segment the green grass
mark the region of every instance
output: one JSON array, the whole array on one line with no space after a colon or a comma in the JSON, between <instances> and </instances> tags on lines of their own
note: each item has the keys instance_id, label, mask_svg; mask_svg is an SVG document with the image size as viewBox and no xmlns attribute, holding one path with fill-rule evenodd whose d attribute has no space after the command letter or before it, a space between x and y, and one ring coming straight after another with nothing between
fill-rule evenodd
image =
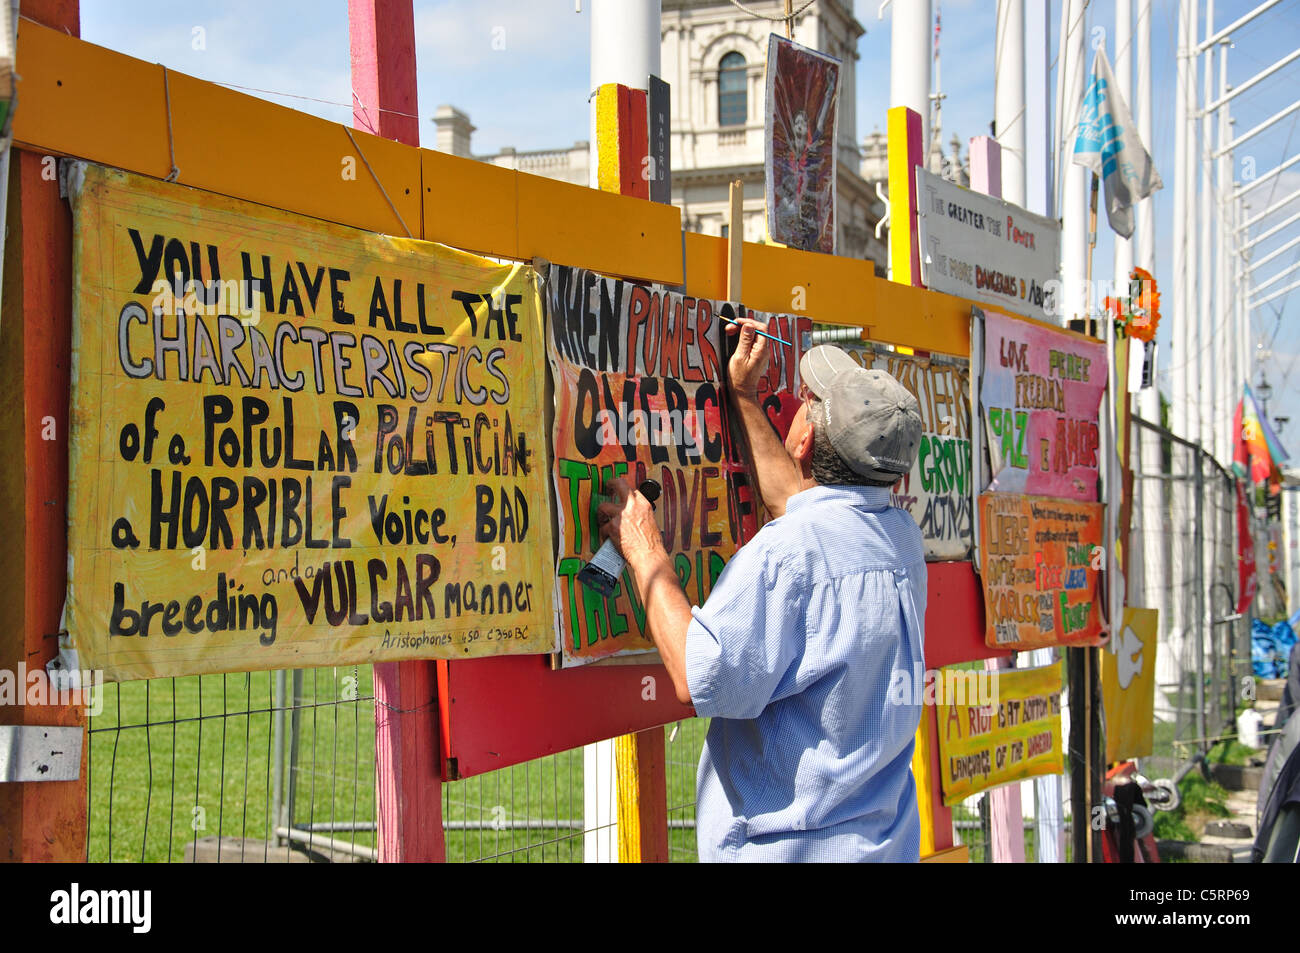
<instances>
[{"instance_id":1,"label":"green grass","mask_svg":"<svg viewBox=\"0 0 1300 953\"><path fill-rule=\"evenodd\" d=\"M1175 811L1160 811L1155 814L1154 832L1156 839L1199 841L1207 821L1216 818L1226 818L1232 815L1226 804L1228 794L1221 786L1214 782L1206 780L1201 774L1193 772L1185 777L1179 785L1183 800Z\"/></svg>"},{"instance_id":2,"label":"green grass","mask_svg":"<svg viewBox=\"0 0 1300 953\"><path fill-rule=\"evenodd\" d=\"M273 781L271 700L275 674L266 672L143 681L104 686L103 712L91 720L88 858L93 861L176 861L184 859L185 844L207 835L268 840ZM374 723L372 702L344 700L346 694L363 700L372 693L370 670L365 668L306 670L299 708L300 734L295 822L373 820ZM373 847L374 833L357 834L356 841Z\"/></svg>"},{"instance_id":3,"label":"green grass","mask_svg":"<svg viewBox=\"0 0 1300 953\"><path fill-rule=\"evenodd\" d=\"M1257 756L1260 752L1243 744L1235 739L1229 739L1216 745L1209 753L1208 758L1211 762L1232 765L1248 765L1251 758Z\"/></svg>"},{"instance_id":4,"label":"green grass","mask_svg":"<svg viewBox=\"0 0 1300 953\"><path fill-rule=\"evenodd\" d=\"M188 844L201 837L248 838L256 860L268 852L274 767L272 744L274 672L152 680L105 686L102 713L91 720L88 792L90 861L182 861ZM582 831L558 827L512 830L502 826L507 821L583 821L583 752L578 749L443 786L443 821L495 825L474 831L451 827L445 832L448 862L498 859L508 862L581 861L585 847ZM299 705L300 733L293 823L299 825L374 822L374 707L371 669L364 667L305 670ZM683 723L667 746L669 821L694 818L694 774L708 723L697 720ZM694 830L670 827L670 854L674 861L695 860ZM321 831L322 835L374 848L374 831Z\"/></svg>"},{"instance_id":5,"label":"green grass","mask_svg":"<svg viewBox=\"0 0 1300 953\"><path fill-rule=\"evenodd\" d=\"M444 786L444 821L453 823L465 821L480 822L537 820L584 821L584 752L573 750ZM459 829L452 827L445 832L448 862L498 859L504 862L581 862L584 854L584 833L571 828L520 830L503 826L499 828ZM674 738L671 725L665 729L666 746L670 860L679 862L696 860L694 829L672 826L673 822L694 819L695 775L708 721L696 720L682 722ZM604 840L613 856L617 856L617 845ZM608 838L607 831L597 831L595 838Z\"/></svg>"}]
</instances>

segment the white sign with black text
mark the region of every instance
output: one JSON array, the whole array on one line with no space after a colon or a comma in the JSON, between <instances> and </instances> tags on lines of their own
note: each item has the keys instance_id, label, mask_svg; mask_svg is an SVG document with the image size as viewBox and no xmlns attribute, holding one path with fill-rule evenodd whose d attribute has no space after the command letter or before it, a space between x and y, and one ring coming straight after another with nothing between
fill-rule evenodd
<instances>
[{"instance_id":1,"label":"white sign with black text","mask_svg":"<svg viewBox=\"0 0 1300 953\"><path fill-rule=\"evenodd\" d=\"M1008 202L958 186L917 167L918 234L922 283L930 289L990 304L1007 311L1052 323L1061 294L1058 270L1060 238L1060 224Z\"/></svg>"}]
</instances>

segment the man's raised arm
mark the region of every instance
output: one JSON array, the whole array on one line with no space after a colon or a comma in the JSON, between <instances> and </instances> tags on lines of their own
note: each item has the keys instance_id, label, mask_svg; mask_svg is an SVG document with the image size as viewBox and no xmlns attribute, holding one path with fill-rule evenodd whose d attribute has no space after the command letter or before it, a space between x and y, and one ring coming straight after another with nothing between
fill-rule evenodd
<instances>
[{"instance_id":1,"label":"man's raised arm","mask_svg":"<svg viewBox=\"0 0 1300 953\"><path fill-rule=\"evenodd\" d=\"M741 328L728 323L726 333L739 335L737 345L728 365L730 391L740 416L749 450L753 471L763 503L773 518L783 515L788 498L800 489L799 473L777 433L762 408L757 395L758 383L766 372L769 359L767 339L755 333L755 329L768 330L766 326L751 319L741 319Z\"/></svg>"}]
</instances>

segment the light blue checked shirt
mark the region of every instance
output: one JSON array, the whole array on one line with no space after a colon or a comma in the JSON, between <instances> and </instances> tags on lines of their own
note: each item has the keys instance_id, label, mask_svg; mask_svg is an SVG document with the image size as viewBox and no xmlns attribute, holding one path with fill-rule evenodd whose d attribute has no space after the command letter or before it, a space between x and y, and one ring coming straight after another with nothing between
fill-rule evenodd
<instances>
[{"instance_id":1,"label":"light blue checked shirt","mask_svg":"<svg viewBox=\"0 0 1300 953\"><path fill-rule=\"evenodd\" d=\"M920 829L911 761L920 712L909 683L923 671L923 630L927 585L921 534L909 513L889 505L889 488L817 486L791 496L784 515L766 524L728 563L704 606L693 608L685 649L688 686L697 715L712 718L697 775L697 838L700 861L918 861ZM910 688L889 698L894 672L906 672Z\"/></svg>"}]
</instances>

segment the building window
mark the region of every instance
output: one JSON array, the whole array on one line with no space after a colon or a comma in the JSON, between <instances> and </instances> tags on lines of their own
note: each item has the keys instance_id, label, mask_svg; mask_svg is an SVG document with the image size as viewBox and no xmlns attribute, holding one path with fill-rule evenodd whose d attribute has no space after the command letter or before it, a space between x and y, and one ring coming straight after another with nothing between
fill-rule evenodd
<instances>
[{"instance_id":1,"label":"building window","mask_svg":"<svg viewBox=\"0 0 1300 953\"><path fill-rule=\"evenodd\" d=\"M747 92L746 88L747 76L746 62L742 54L733 51L727 54L721 59L719 69L719 125L724 126L744 125L747 117Z\"/></svg>"},{"instance_id":2,"label":"building window","mask_svg":"<svg viewBox=\"0 0 1300 953\"><path fill-rule=\"evenodd\" d=\"M720 229L720 233L721 237L725 239L729 238L729 224L723 224Z\"/></svg>"}]
</instances>

